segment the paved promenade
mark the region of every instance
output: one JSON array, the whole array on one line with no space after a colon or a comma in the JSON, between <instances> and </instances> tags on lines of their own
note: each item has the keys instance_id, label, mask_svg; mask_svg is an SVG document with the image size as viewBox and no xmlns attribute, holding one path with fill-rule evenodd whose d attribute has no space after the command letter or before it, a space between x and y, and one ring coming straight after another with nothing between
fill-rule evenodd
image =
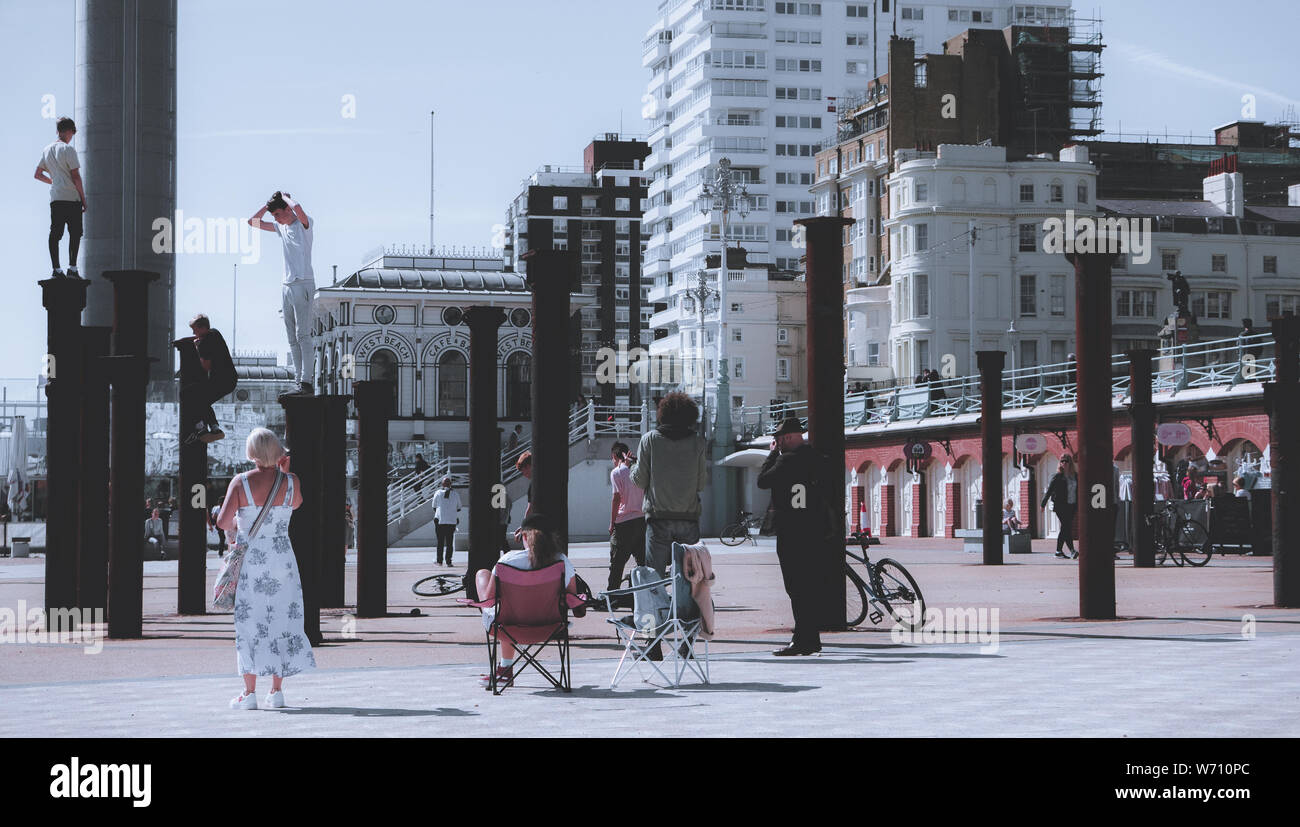
<instances>
[{"instance_id":1,"label":"paved promenade","mask_svg":"<svg viewBox=\"0 0 1300 827\"><path fill-rule=\"evenodd\" d=\"M229 615L175 617L175 562L146 564L146 639L106 642L96 655L71 644L0 643L0 737L289 735L294 736L510 735L1155 736L1300 736L1300 682L1300 611L1271 609L1271 571L1269 558L1216 558L1208 568L1135 570L1124 560L1117 571L1120 621L1084 622L1071 617L1077 610L1077 566L1041 552L987 568L946 540L891 540L872 554L895 557L912 569L933 609L998 609L997 645L971 634L898 642L882 627L826 635L821 656L776 660L769 652L788 639L790 619L770 541L733 551L716 546L718 636L713 645L712 685L662 689L629 676L615 691L607 688L619 654L599 612L574 622L573 694L558 693L532 672L499 698L476 686L487 662L478 616L446 598L417 598L409 584L433 568L428 551L394 552L390 559L390 617L356 621L334 609L322 619L327 643L317 648L318 670L286 680L287 710L232 713L225 704L238 691ZM40 604L43 561L0 559L0 608ZM606 547L592 543L572 551L581 575L599 589ZM353 595L355 569L349 566L347 595Z\"/></svg>"}]
</instances>

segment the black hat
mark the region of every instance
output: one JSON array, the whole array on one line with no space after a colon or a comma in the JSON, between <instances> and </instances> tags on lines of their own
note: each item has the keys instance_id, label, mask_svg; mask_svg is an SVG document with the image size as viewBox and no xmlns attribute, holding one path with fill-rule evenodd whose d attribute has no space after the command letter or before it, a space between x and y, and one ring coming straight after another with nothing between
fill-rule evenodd
<instances>
[{"instance_id":1,"label":"black hat","mask_svg":"<svg viewBox=\"0 0 1300 827\"><path fill-rule=\"evenodd\" d=\"M773 436L779 437L786 434L797 433L802 434L806 431L798 417L791 416L786 418Z\"/></svg>"},{"instance_id":2,"label":"black hat","mask_svg":"<svg viewBox=\"0 0 1300 827\"><path fill-rule=\"evenodd\" d=\"M552 531L553 527L550 520L544 515L539 513L533 513L524 520L521 525L521 529L529 529L547 532Z\"/></svg>"}]
</instances>

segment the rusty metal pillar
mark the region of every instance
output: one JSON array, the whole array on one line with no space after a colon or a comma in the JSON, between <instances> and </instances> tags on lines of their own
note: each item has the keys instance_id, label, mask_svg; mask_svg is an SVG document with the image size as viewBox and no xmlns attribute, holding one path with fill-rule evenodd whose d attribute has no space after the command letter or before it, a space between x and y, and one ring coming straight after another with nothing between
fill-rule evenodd
<instances>
[{"instance_id":1,"label":"rusty metal pillar","mask_svg":"<svg viewBox=\"0 0 1300 827\"><path fill-rule=\"evenodd\" d=\"M339 395L320 396L323 407L321 470L322 481L320 518L322 535L320 582L321 607L342 609L345 605L346 539L347 532L345 506L347 501L346 476L347 450L346 417L351 396Z\"/></svg>"},{"instance_id":2,"label":"rusty metal pillar","mask_svg":"<svg viewBox=\"0 0 1300 827\"><path fill-rule=\"evenodd\" d=\"M533 512L547 516L555 527L563 548L567 549L569 457L568 413L569 396L557 390L569 387L570 368L578 357L569 347L570 321L570 295L576 279L575 256L569 251L537 249L524 254L527 265L527 283L532 292L534 388L539 390L532 394L532 458Z\"/></svg>"},{"instance_id":3,"label":"rusty metal pillar","mask_svg":"<svg viewBox=\"0 0 1300 827\"><path fill-rule=\"evenodd\" d=\"M208 465L207 444L196 439L186 445L186 437L193 433L195 423L203 418L204 411L202 405L186 401L183 393L179 397L178 436L179 442L178 555L177 605L180 615L198 615L206 613L207 601L206 589L207 519L211 504L207 502ZM179 358L180 388L201 381L206 377L193 337L185 336L172 341Z\"/></svg>"},{"instance_id":4,"label":"rusty metal pillar","mask_svg":"<svg viewBox=\"0 0 1300 827\"><path fill-rule=\"evenodd\" d=\"M1003 482L1002 475L1002 377L1006 354L1001 351L976 351L977 363L981 378L981 402L980 421L981 425L983 509L982 516L982 539L983 563L987 565L999 565L1003 564L1001 520Z\"/></svg>"},{"instance_id":5,"label":"rusty metal pillar","mask_svg":"<svg viewBox=\"0 0 1300 827\"><path fill-rule=\"evenodd\" d=\"M104 276L114 287L113 356L105 358L111 383L110 510L110 539L108 577L108 637L113 638L137 638L143 635L143 549L141 504L144 500L145 460L146 394L153 359L148 356L148 294L150 283L159 279L159 273L137 270L105 271Z\"/></svg>"},{"instance_id":6,"label":"rusty metal pillar","mask_svg":"<svg viewBox=\"0 0 1300 827\"><path fill-rule=\"evenodd\" d=\"M358 500L355 518L357 529L357 615L362 618L383 617L387 615L387 506L388 422L393 402L393 384L383 380L353 381L353 392L358 414Z\"/></svg>"},{"instance_id":7,"label":"rusty metal pillar","mask_svg":"<svg viewBox=\"0 0 1300 827\"><path fill-rule=\"evenodd\" d=\"M81 481L81 396L84 364L80 317L86 302L87 281L60 278L41 279L43 304L47 311L47 353L44 367L47 380L45 391L48 401L46 433L47 459L47 519L45 579L45 625L50 632L71 630L60 621L67 611L78 607L77 584L77 555L80 538L78 518Z\"/></svg>"},{"instance_id":8,"label":"rusty metal pillar","mask_svg":"<svg viewBox=\"0 0 1300 827\"><path fill-rule=\"evenodd\" d=\"M1152 400L1153 360L1158 353L1151 349L1132 349L1127 354L1130 364L1130 435L1133 478L1129 544L1134 556L1134 567L1154 568L1153 526L1147 521L1154 511L1155 408Z\"/></svg>"},{"instance_id":9,"label":"rusty metal pillar","mask_svg":"<svg viewBox=\"0 0 1300 827\"><path fill-rule=\"evenodd\" d=\"M303 591L304 631L313 646L323 642L320 627L321 516L322 510L322 453L323 397L285 393L278 399L285 411L287 448L291 451L290 469L297 478L303 501L291 518L289 530Z\"/></svg>"},{"instance_id":10,"label":"rusty metal pillar","mask_svg":"<svg viewBox=\"0 0 1300 827\"><path fill-rule=\"evenodd\" d=\"M497 416L498 382L497 350L499 338L498 330L507 317L499 307L473 306L465 314L465 319L470 328L470 383L469 406L470 431L469 510L469 536L468 561L465 581L467 595L477 600L474 576L479 569L492 569L499 555L501 530L498 509L493 507L494 490L501 480L501 448ZM567 438L565 442L567 460Z\"/></svg>"},{"instance_id":11,"label":"rusty metal pillar","mask_svg":"<svg viewBox=\"0 0 1300 827\"><path fill-rule=\"evenodd\" d=\"M82 327L84 378L81 400L81 456L82 480L79 503L80 538L77 556L77 603L84 610L99 610L106 614L109 528L108 493L110 456L109 409L109 386L106 371L101 360L111 353L111 327Z\"/></svg>"},{"instance_id":12,"label":"rusty metal pillar","mask_svg":"<svg viewBox=\"0 0 1300 827\"><path fill-rule=\"evenodd\" d=\"M828 460L820 486L830 498L831 510L841 521L826 534L832 539L809 538L809 547L804 553L815 554L819 597L818 603L825 611L819 627L824 630L843 628L846 616L844 558L845 473L843 271L843 229L855 222L835 216L796 220L805 230L806 314L806 374L808 378L808 442Z\"/></svg>"},{"instance_id":13,"label":"rusty metal pillar","mask_svg":"<svg viewBox=\"0 0 1300 827\"><path fill-rule=\"evenodd\" d=\"M1111 266L1116 255L1112 253L1073 253L1066 256L1075 267L1076 313L1078 470L1079 558L1079 595L1080 617L1087 619L1112 619L1116 616L1114 560L1114 490L1111 377Z\"/></svg>"},{"instance_id":14,"label":"rusty metal pillar","mask_svg":"<svg viewBox=\"0 0 1300 827\"><path fill-rule=\"evenodd\" d=\"M1272 331L1275 341L1275 379L1264 386L1265 402L1269 417L1270 437L1271 492L1274 605L1280 608L1300 608L1300 432L1295 423L1296 413L1300 408L1300 318L1288 316L1272 321Z\"/></svg>"}]
</instances>

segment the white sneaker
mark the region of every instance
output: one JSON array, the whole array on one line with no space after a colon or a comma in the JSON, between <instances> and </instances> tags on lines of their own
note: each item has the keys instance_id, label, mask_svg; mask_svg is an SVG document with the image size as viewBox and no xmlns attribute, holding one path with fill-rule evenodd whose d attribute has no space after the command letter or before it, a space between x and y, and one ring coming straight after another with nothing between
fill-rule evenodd
<instances>
[{"instance_id":1,"label":"white sneaker","mask_svg":"<svg viewBox=\"0 0 1300 827\"><path fill-rule=\"evenodd\" d=\"M231 700L229 705L232 710L255 710L258 708L255 693L245 693Z\"/></svg>"},{"instance_id":2,"label":"white sneaker","mask_svg":"<svg viewBox=\"0 0 1300 827\"><path fill-rule=\"evenodd\" d=\"M66 273L68 277L76 279L80 279L78 268L74 266L70 266L67 270Z\"/></svg>"},{"instance_id":3,"label":"white sneaker","mask_svg":"<svg viewBox=\"0 0 1300 827\"><path fill-rule=\"evenodd\" d=\"M285 702L283 690L268 693L265 697L265 704L266 708L275 709L280 709L285 707Z\"/></svg>"}]
</instances>

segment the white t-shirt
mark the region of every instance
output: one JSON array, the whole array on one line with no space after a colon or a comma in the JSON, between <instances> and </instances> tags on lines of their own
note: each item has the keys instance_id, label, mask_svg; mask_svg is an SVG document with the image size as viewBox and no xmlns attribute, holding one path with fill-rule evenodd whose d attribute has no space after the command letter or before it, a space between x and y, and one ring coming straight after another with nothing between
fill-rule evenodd
<instances>
[{"instance_id":1,"label":"white t-shirt","mask_svg":"<svg viewBox=\"0 0 1300 827\"><path fill-rule=\"evenodd\" d=\"M71 144L58 140L44 148L39 166L48 172L52 180L50 188L50 201L73 201L80 202L80 197L71 177L71 171L80 168L78 156Z\"/></svg>"},{"instance_id":2,"label":"white t-shirt","mask_svg":"<svg viewBox=\"0 0 1300 827\"><path fill-rule=\"evenodd\" d=\"M298 280L314 282L314 274L311 261L311 253L315 221L307 215L309 226L304 227L301 221L296 218L293 222L287 225L272 221L282 241L285 267L284 283L288 284Z\"/></svg>"},{"instance_id":3,"label":"white t-shirt","mask_svg":"<svg viewBox=\"0 0 1300 827\"><path fill-rule=\"evenodd\" d=\"M460 502L459 496L455 490L445 491L440 488L433 498L435 513L435 520L439 523L449 524L456 523Z\"/></svg>"},{"instance_id":4,"label":"white t-shirt","mask_svg":"<svg viewBox=\"0 0 1300 827\"><path fill-rule=\"evenodd\" d=\"M527 570L532 569L527 548L508 552L498 560L498 564L504 564L518 569ZM563 561L564 565L564 581L566 586L576 576L576 570L573 565L565 555L560 555L555 562Z\"/></svg>"}]
</instances>

